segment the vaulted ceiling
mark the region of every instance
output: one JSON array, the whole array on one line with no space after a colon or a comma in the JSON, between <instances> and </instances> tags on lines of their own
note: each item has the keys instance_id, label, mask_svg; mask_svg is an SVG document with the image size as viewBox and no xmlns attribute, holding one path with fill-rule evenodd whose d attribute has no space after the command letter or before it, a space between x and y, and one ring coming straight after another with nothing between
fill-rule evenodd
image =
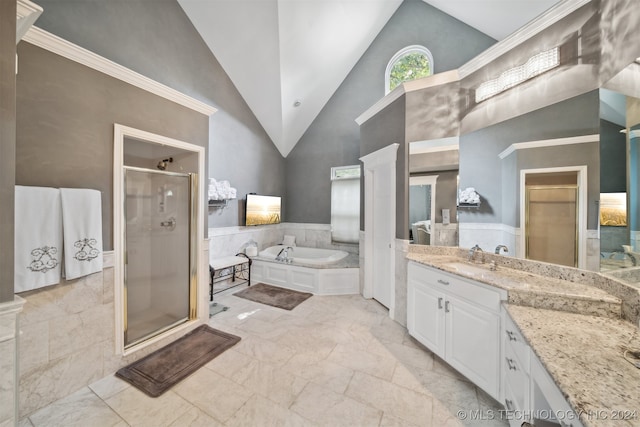
<instances>
[{"instance_id":1,"label":"vaulted ceiling","mask_svg":"<svg viewBox=\"0 0 640 427\"><path fill-rule=\"evenodd\" d=\"M362 55L402 2L397 0L177 0L180 4L282 155L287 156ZM557 0L423 0L435 7L496 39L501 40L559 1Z\"/></svg>"}]
</instances>

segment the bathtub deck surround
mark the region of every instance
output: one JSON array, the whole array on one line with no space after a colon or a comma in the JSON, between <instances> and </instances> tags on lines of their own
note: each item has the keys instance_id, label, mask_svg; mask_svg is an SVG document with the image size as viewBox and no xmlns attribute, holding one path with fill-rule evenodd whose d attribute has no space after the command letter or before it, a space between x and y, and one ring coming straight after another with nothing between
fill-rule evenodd
<instances>
[{"instance_id":1,"label":"bathtub deck surround","mask_svg":"<svg viewBox=\"0 0 640 427\"><path fill-rule=\"evenodd\" d=\"M339 295L360 293L359 245L333 244L331 240L331 229L329 224L308 224L283 223L274 225L243 227L209 228L211 259L232 255L255 244L258 248L258 256L252 258L252 280L256 282L260 281L268 284L320 295ZM283 263L275 260L281 250L291 246L287 254L292 263ZM283 246L285 239L289 243L293 242L296 246L291 245ZM318 256L326 259L317 259Z\"/></svg>"},{"instance_id":2,"label":"bathtub deck surround","mask_svg":"<svg viewBox=\"0 0 640 427\"><path fill-rule=\"evenodd\" d=\"M253 259L252 272L254 280L281 287L304 292L309 292L316 295L340 295L359 294L359 277L360 273L358 256L343 251L308 248L296 246L292 254L291 262L281 262L276 259L276 255L284 246L274 246L260 252L258 257ZM300 261L297 257L297 253L304 254ZM322 258L313 258L318 255Z\"/></svg>"}]
</instances>

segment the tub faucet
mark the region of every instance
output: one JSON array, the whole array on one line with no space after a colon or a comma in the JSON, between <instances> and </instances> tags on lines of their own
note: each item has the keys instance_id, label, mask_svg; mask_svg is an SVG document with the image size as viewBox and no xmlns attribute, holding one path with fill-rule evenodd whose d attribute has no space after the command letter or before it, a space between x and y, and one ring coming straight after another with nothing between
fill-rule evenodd
<instances>
[{"instance_id":1,"label":"tub faucet","mask_svg":"<svg viewBox=\"0 0 640 427\"><path fill-rule=\"evenodd\" d=\"M289 246L288 247L281 249L275 259L280 262L290 263L292 260L289 256L289 250L293 251L293 247Z\"/></svg>"},{"instance_id":2,"label":"tub faucet","mask_svg":"<svg viewBox=\"0 0 640 427\"><path fill-rule=\"evenodd\" d=\"M469 250L468 260L469 262L473 262L475 257L476 252L483 252L483 251L479 246L477 243L476 245ZM482 261L484 261L483 258Z\"/></svg>"},{"instance_id":3,"label":"tub faucet","mask_svg":"<svg viewBox=\"0 0 640 427\"><path fill-rule=\"evenodd\" d=\"M280 250L275 259L277 261L285 261L288 255L287 252L287 248L284 248ZM283 251L285 253L284 258L282 255Z\"/></svg>"},{"instance_id":4,"label":"tub faucet","mask_svg":"<svg viewBox=\"0 0 640 427\"><path fill-rule=\"evenodd\" d=\"M285 262L290 263L293 261L293 258L289 258L289 251L293 252L294 251L293 247L289 246L288 246L285 251Z\"/></svg>"},{"instance_id":5,"label":"tub faucet","mask_svg":"<svg viewBox=\"0 0 640 427\"><path fill-rule=\"evenodd\" d=\"M505 245L498 245L495 249L495 254L500 254L502 249L504 250L504 253L508 253L508 247Z\"/></svg>"}]
</instances>

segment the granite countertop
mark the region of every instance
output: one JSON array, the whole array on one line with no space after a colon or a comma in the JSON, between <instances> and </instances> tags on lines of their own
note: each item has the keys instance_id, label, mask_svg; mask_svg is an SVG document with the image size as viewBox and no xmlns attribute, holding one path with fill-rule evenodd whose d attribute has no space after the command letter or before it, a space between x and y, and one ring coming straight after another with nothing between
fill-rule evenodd
<instances>
[{"instance_id":1,"label":"granite countertop","mask_svg":"<svg viewBox=\"0 0 640 427\"><path fill-rule=\"evenodd\" d=\"M585 426L640 426L640 370L626 360L623 356L625 350L640 351L640 331L634 325L621 320L506 304L506 309L537 356L556 383Z\"/></svg>"},{"instance_id":2,"label":"granite countertop","mask_svg":"<svg viewBox=\"0 0 640 427\"><path fill-rule=\"evenodd\" d=\"M504 305L532 349L556 383L566 399L579 416L584 426L640 426L640 370L622 356L627 349L640 355L640 332L634 324L620 319L622 300L591 284L534 274L526 269L509 268L500 264L495 271L491 271L489 263L479 264L470 263L458 253L431 253L411 252L406 256L410 260L479 282L507 290L508 300ZM535 266L532 270L537 272L544 271L544 267ZM487 257L493 261L501 258Z\"/></svg>"},{"instance_id":3,"label":"granite countertop","mask_svg":"<svg viewBox=\"0 0 640 427\"><path fill-rule=\"evenodd\" d=\"M589 314L618 319L621 315L621 300L603 290L596 287L571 281L547 277L520 270L505 267L500 265L495 271L490 271L490 263L470 263L457 256L414 253L408 253L407 259L451 273L508 291L508 303L575 313Z\"/></svg>"}]
</instances>

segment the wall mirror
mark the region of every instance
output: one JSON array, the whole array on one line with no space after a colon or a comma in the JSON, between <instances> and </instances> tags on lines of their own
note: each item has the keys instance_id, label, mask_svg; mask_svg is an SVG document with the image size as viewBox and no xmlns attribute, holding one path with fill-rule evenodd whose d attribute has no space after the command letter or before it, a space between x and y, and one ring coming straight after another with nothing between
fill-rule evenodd
<instances>
[{"instance_id":1,"label":"wall mirror","mask_svg":"<svg viewBox=\"0 0 640 427\"><path fill-rule=\"evenodd\" d=\"M510 256L530 258L526 250L527 242L521 226L527 220L520 201L529 190L527 186L544 185L557 178L562 181L558 185L566 188L578 185L581 178L586 192L578 197L584 201L581 238L576 240L576 248L582 255L582 262L577 254L566 261L540 260L592 270L608 270L640 266L640 194L640 177L638 171L640 132L640 92L640 64L636 61L624 70L624 82L618 76L602 88L515 118L506 124L502 123L458 137L412 142L409 146L409 236L412 244L470 247L478 243L484 250L492 252L498 244L506 244ZM539 124L553 116L555 110L562 110L567 119L562 124L546 123L561 138L549 139L556 147L518 150L505 154L511 145L537 139L527 133L527 121ZM478 209L458 208L457 196L458 187L475 186L484 201ZM559 210L546 218L553 224L559 224ZM487 151L487 145L501 138L504 144ZM580 167L586 165L587 172L580 178ZM443 220L443 212L449 209L449 221ZM523 169L530 173L530 178L522 178ZM550 174L535 174L541 170Z\"/></svg>"},{"instance_id":2,"label":"wall mirror","mask_svg":"<svg viewBox=\"0 0 640 427\"><path fill-rule=\"evenodd\" d=\"M616 274L617 270L640 267L640 243L638 239L640 224L640 207L638 201L638 194L640 187L638 163L639 159L638 146L640 142L640 89L640 65L637 60L600 89L601 147L600 151L601 171L600 218L599 222L600 230L601 271Z\"/></svg>"},{"instance_id":3,"label":"wall mirror","mask_svg":"<svg viewBox=\"0 0 640 427\"><path fill-rule=\"evenodd\" d=\"M459 137L446 138L412 142L409 146L409 231L410 243L415 244L441 246L458 246L458 227L456 203L459 162Z\"/></svg>"},{"instance_id":4,"label":"wall mirror","mask_svg":"<svg viewBox=\"0 0 640 427\"><path fill-rule=\"evenodd\" d=\"M550 225L566 223L564 216L574 216L577 231L575 237L576 256L567 260L539 259L543 261L597 271L640 266L640 243L637 236L640 225L640 213L637 140L640 133L640 99L640 64L635 62L601 88L492 126L460 136L460 187L475 185L484 200L482 206L475 211L459 210L460 247L470 247L478 243L484 250L492 251L499 244L507 245L510 256L537 259L529 253L529 236L525 226L530 223L527 216L531 210L527 203L529 190L536 186L553 184L567 194L576 195L569 187L575 186L585 192L577 195L572 209L566 201L550 200L547 206L564 203L568 208L546 212L546 206L539 209ZM531 175L539 181L533 182L523 176L525 172L549 172ZM546 122L543 131L530 129ZM555 136L535 138L547 132ZM520 141L534 141L528 147ZM574 174L569 181L566 174Z\"/></svg>"}]
</instances>

